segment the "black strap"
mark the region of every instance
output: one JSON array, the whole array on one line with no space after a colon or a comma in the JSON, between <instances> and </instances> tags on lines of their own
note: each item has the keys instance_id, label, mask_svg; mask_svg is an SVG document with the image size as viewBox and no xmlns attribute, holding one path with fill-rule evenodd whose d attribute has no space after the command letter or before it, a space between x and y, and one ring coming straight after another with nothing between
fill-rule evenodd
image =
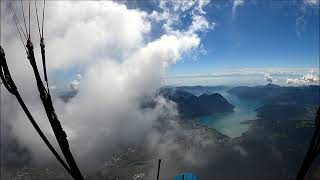
<instances>
[{"instance_id":1,"label":"black strap","mask_svg":"<svg viewBox=\"0 0 320 180\"><path fill-rule=\"evenodd\" d=\"M38 28L40 40L41 54L43 69L44 73L44 77L46 84L48 93L50 91L49 86L47 74L46 65L45 51L45 47L43 35L44 18L45 6L45 0L44 1L43 7L42 22L42 31L41 33L39 20L36 0L35 1L36 15Z\"/></svg>"},{"instance_id":2,"label":"black strap","mask_svg":"<svg viewBox=\"0 0 320 180\"><path fill-rule=\"evenodd\" d=\"M45 5L46 1L44 0L43 10L42 19L42 36L41 34L42 38L44 35L44 25L45 11Z\"/></svg>"},{"instance_id":3,"label":"black strap","mask_svg":"<svg viewBox=\"0 0 320 180\"><path fill-rule=\"evenodd\" d=\"M24 32L23 28L22 28L18 18L16 15L15 11L14 10L13 4L11 1L10 6L13 16L14 22L16 26L18 33L22 42L24 49L25 47L26 53L27 51L26 46L25 44L22 36L21 34L22 31L23 36L24 35L26 41L27 39L26 34L24 34ZM20 28L21 30L21 31L20 33Z\"/></svg>"},{"instance_id":4,"label":"black strap","mask_svg":"<svg viewBox=\"0 0 320 180\"><path fill-rule=\"evenodd\" d=\"M50 92L48 80L46 67L46 63L45 50L44 38L42 37L40 40L41 53L42 61L43 68L44 72L44 77L46 84L48 93L50 94Z\"/></svg>"},{"instance_id":5,"label":"black strap","mask_svg":"<svg viewBox=\"0 0 320 180\"><path fill-rule=\"evenodd\" d=\"M159 180L160 170L161 163L161 159L159 159L158 162L157 176L157 180Z\"/></svg>"},{"instance_id":6,"label":"black strap","mask_svg":"<svg viewBox=\"0 0 320 180\"><path fill-rule=\"evenodd\" d=\"M24 8L22 0L20 1L21 3L21 8L23 13L23 17L24 23L26 34L28 34L27 29L27 27L25 17L24 9L23 6Z\"/></svg>"},{"instance_id":7,"label":"black strap","mask_svg":"<svg viewBox=\"0 0 320 180\"><path fill-rule=\"evenodd\" d=\"M73 176L71 170L61 157L54 148L44 134L36 122L28 109L25 104L19 93L15 84L12 78L7 65L4 51L0 45L0 77L2 81L2 82L6 88L11 94L15 95L20 105L24 111L28 118L31 123L41 138L55 157L71 176Z\"/></svg>"},{"instance_id":8,"label":"black strap","mask_svg":"<svg viewBox=\"0 0 320 180\"><path fill-rule=\"evenodd\" d=\"M5 55L3 49L1 48L1 70L0 74L1 78L5 85L5 86L10 93L16 96L17 99L31 122L43 140L47 145L52 152L75 180L82 180L84 179L77 165L69 148L69 144L67 138L67 136L60 123L54 109L49 90L45 59L45 49L43 35L44 18L45 8L45 0L43 8L42 29L42 35L40 35L40 40L41 52L46 83L47 83L47 90L44 86L42 81L36 64L33 46L31 40L30 28L31 26L30 14L31 8L31 1L29 1L29 30L27 33L28 37L27 42L25 47L27 52L28 58L33 69L36 80L39 93L49 121L59 145L63 154L69 166L66 165L66 164L56 152L43 134L41 130L35 122L33 118L22 100L13 82L6 64ZM11 6L17 28L22 41L24 43L17 24L20 23L16 18L15 13L12 6Z\"/></svg>"},{"instance_id":9,"label":"black strap","mask_svg":"<svg viewBox=\"0 0 320 180\"><path fill-rule=\"evenodd\" d=\"M29 0L29 25L28 38L29 40L31 37L31 30L30 32L31 28L31 0Z\"/></svg>"},{"instance_id":10,"label":"black strap","mask_svg":"<svg viewBox=\"0 0 320 180\"><path fill-rule=\"evenodd\" d=\"M318 109L315 123L316 127L308 150L302 164L300 169L297 175L296 180L300 180L304 179L304 178L307 173L313 162L316 158L319 153L320 143L320 126L319 122L320 116L320 106Z\"/></svg>"},{"instance_id":11,"label":"black strap","mask_svg":"<svg viewBox=\"0 0 320 180\"><path fill-rule=\"evenodd\" d=\"M33 1L35 2L36 16L36 17L38 28L40 39L41 39L40 25L39 23L38 12L37 4L37 0Z\"/></svg>"},{"instance_id":12,"label":"black strap","mask_svg":"<svg viewBox=\"0 0 320 180\"><path fill-rule=\"evenodd\" d=\"M83 180L83 177L77 165L69 148L68 139L67 141L67 136L60 123L54 109L51 98L50 93L47 92L43 84L36 64L33 47L32 43L30 39L28 39L27 44L28 54L28 58L31 65L33 69L34 73L37 83L38 90L40 94L40 97L46 112L48 118L56 138L61 149L70 168L76 177L77 180Z\"/></svg>"}]
</instances>

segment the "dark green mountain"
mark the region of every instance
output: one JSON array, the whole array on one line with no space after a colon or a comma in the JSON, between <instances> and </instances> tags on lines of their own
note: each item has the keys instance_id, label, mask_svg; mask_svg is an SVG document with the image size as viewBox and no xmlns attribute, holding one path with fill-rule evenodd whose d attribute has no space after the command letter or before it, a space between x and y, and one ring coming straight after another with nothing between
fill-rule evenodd
<instances>
[{"instance_id":1,"label":"dark green mountain","mask_svg":"<svg viewBox=\"0 0 320 180\"><path fill-rule=\"evenodd\" d=\"M230 89L228 92L236 95L241 98L252 99L258 100L266 104L272 103L273 104L278 103L278 104L282 103L288 104L319 105L320 86L316 86L312 85L308 86L290 87L286 87L275 85L270 83L265 86L247 87L249 86L241 86Z\"/></svg>"},{"instance_id":2,"label":"dark green mountain","mask_svg":"<svg viewBox=\"0 0 320 180\"><path fill-rule=\"evenodd\" d=\"M209 94L203 94L198 97L186 91L177 89L175 88L164 88L160 89L159 94L168 99L175 102L177 104L179 113L182 117L191 118L199 116L215 114L216 113L228 112L232 112L234 108L234 106L227 101L223 96L217 93Z\"/></svg>"}]
</instances>

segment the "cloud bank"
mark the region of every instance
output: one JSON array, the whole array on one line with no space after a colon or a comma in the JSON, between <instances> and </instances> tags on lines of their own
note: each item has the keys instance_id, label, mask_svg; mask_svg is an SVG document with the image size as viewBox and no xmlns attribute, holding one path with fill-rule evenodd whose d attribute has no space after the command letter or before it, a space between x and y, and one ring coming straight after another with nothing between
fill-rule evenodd
<instances>
[{"instance_id":1,"label":"cloud bank","mask_svg":"<svg viewBox=\"0 0 320 180\"><path fill-rule=\"evenodd\" d=\"M192 86L196 85L211 86L220 86L218 85L227 86L251 86L264 85L270 81L272 76L272 82L279 85L286 86L289 84L298 84L296 83L288 83L287 80L290 79L297 79L300 83L297 85L315 85L319 84L319 68L273 68L265 67L263 68L246 68L228 69L207 73L203 73L191 74L175 76L167 76L163 77L164 84L171 86ZM305 81L305 76L311 78L311 81ZM271 77L266 78L265 71Z\"/></svg>"}]
</instances>

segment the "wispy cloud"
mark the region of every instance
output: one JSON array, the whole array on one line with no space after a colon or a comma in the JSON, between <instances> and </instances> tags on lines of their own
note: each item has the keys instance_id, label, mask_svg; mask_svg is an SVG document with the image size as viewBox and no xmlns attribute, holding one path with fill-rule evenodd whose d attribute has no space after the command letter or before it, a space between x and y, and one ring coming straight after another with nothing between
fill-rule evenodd
<instances>
[{"instance_id":1,"label":"wispy cloud","mask_svg":"<svg viewBox=\"0 0 320 180\"><path fill-rule=\"evenodd\" d=\"M301 6L299 8L299 15L296 19L296 33L299 38L306 29L307 21L307 17L311 15L319 15L319 12L320 0L303 0L303 2L297 5Z\"/></svg>"},{"instance_id":2,"label":"wispy cloud","mask_svg":"<svg viewBox=\"0 0 320 180\"><path fill-rule=\"evenodd\" d=\"M233 1L232 12L232 18L235 18L236 16L236 14L237 8L245 4L243 3L246 1L242 0L235 0Z\"/></svg>"},{"instance_id":3,"label":"wispy cloud","mask_svg":"<svg viewBox=\"0 0 320 180\"><path fill-rule=\"evenodd\" d=\"M304 0L304 2L303 0L304 4L311 6L319 6L320 2L320 0Z\"/></svg>"}]
</instances>

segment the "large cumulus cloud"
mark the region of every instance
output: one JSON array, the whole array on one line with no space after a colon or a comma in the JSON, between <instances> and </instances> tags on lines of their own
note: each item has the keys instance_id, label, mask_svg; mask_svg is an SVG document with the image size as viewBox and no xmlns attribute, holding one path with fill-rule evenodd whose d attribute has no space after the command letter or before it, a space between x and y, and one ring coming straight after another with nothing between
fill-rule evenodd
<instances>
[{"instance_id":1,"label":"large cumulus cloud","mask_svg":"<svg viewBox=\"0 0 320 180\"><path fill-rule=\"evenodd\" d=\"M174 1L166 2L161 0L159 12L155 11L150 14L139 9L128 9L126 5L108 1L97 1L93 2L85 1L78 2L72 1L53 1L47 3L47 12L45 22L45 35L48 64L49 71L67 70L78 65L85 66L81 83L77 83L78 94L70 101L66 103L57 98L53 101L58 115L68 135L71 147L77 157L83 159L99 151L106 153L111 152L115 144L135 142L150 130L155 120L166 114L174 117L176 113L174 105L161 98L156 98L157 105L152 109L141 109L141 101L147 96L151 96L161 85L161 77L166 68L171 64L177 63L183 55L199 47L201 43L200 33L209 29L212 25L205 17L204 6L209 3L205 1L196 1L191 4L183 4L169 7L163 5L167 3L175 4ZM30 109L51 140L54 139L39 99L32 70L26 59L25 53L20 45L12 23L12 18L8 10L9 3L5 2L3 7L2 16L2 24L5 28L2 32L2 44L6 52L9 65L17 85ZM2 119L13 128L11 132L21 144L29 149L35 157L41 157L42 161L47 158L48 151L38 137L13 97L6 92L2 92L1 111L3 112ZM178 29L174 26L176 13L189 15L192 22L185 29ZM167 31L150 41L148 37L152 30L151 23L161 23ZM32 37L36 48L38 63L40 59L36 26L34 21ZM160 15L166 17L159 22ZM20 4L14 3L17 9Z\"/></svg>"}]
</instances>

